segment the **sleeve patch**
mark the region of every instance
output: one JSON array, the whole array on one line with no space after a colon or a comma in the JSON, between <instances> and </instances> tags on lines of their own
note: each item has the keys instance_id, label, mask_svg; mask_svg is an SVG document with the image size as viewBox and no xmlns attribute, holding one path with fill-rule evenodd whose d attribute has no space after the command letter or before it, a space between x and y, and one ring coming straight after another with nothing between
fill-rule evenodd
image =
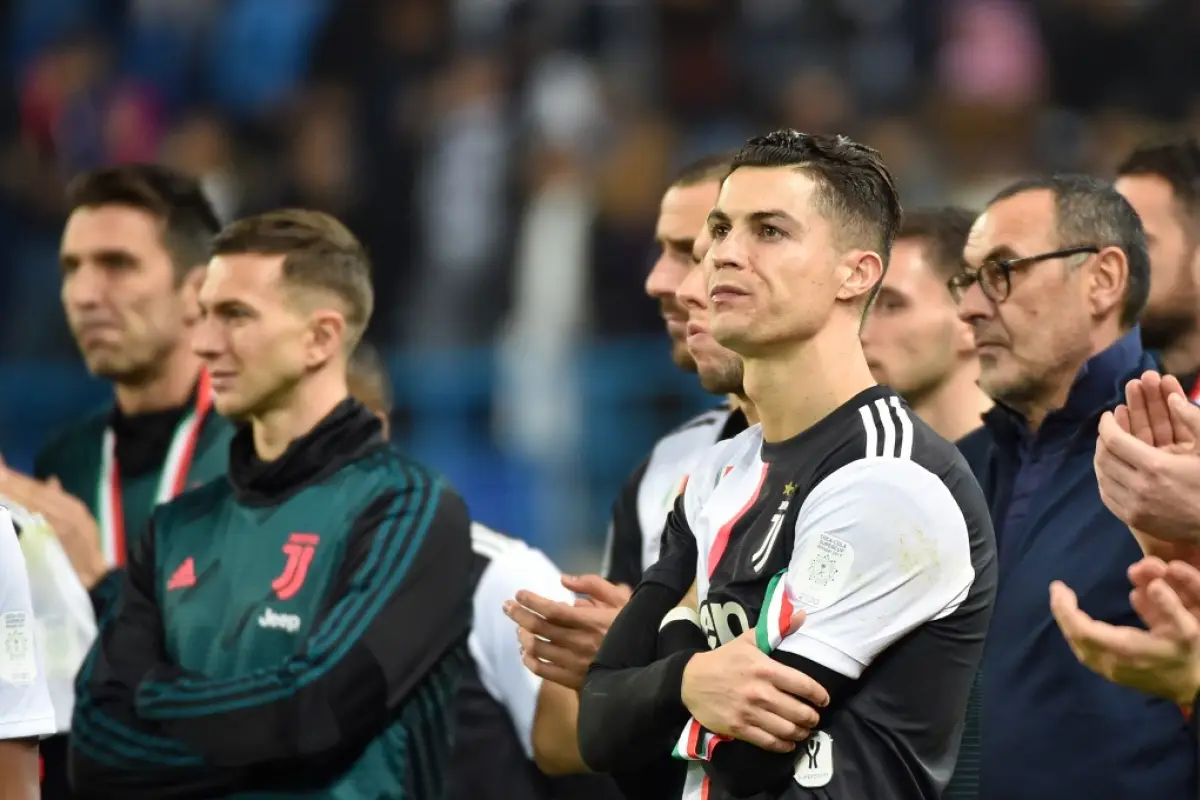
<instances>
[{"instance_id":1,"label":"sleeve patch","mask_svg":"<svg viewBox=\"0 0 1200 800\"><path fill-rule=\"evenodd\" d=\"M829 734L823 731L819 731L806 741L800 744L797 749L799 754L796 760L795 781L803 788L819 788L828 785L834 775L834 766L833 741Z\"/></svg>"},{"instance_id":2,"label":"sleeve patch","mask_svg":"<svg viewBox=\"0 0 1200 800\"><path fill-rule=\"evenodd\" d=\"M15 685L29 685L37 678L37 667L34 652L34 643L30 616L24 611L12 611L0 615L0 680Z\"/></svg>"},{"instance_id":3,"label":"sleeve patch","mask_svg":"<svg viewBox=\"0 0 1200 800\"><path fill-rule=\"evenodd\" d=\"M854 548L848 541L828 533L822 533L817 537L810 538L803 546L803 550L795 562L795 567L789 570L794 583L792 588L798 608L813 610L825 607L838 599L850 575L854 560Z\"/></svg>"}]
</instances>

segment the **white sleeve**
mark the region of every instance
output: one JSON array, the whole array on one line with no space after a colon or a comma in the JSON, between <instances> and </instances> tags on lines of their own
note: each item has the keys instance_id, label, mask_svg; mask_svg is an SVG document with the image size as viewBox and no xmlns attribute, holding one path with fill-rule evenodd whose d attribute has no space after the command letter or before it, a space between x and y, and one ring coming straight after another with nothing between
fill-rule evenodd
<instances>
[{"instance_id":1,"label":"white sleeve","mask_svg":"<svg viewBox=\"0 0 1200 800\"><path fill-rule=\"evenodd\" d=\"M496 556L486 569L474 594L474 618L469 645L483 684L489 694L506 708L527 756L533 758L532 730L542 680L522 664L517 625L502 612L503 602L513 599L518 590L524 589L559 602L574 603L575 596L561 584L562 572L540 551L518 543Z\"/></svg>"},{"instance_id":2,"label":"white sleeve","mask_svg":"<svg viewBox=\"0 0 1200 800\"><path fill-rule=\"evenodd\" d=\"M52 735L56 730L54 713L36 640L30 588L24 560L8 509L0 507L0 740Z\"/></svg>"},{"instance_id":3,"label":"white sleeve","mask_svg":"<svg viewBox=\"0 0 1200 800\"><path fill-rule=\"evenodd\" d=\"M950 615L966 597L975 576L971 558L968 529L961 509L945 484L935 475L908 459L863 459L843 467L821 482L806 499L797 519L794 548L784 582L788 601L797 609L808 612L802 628L782 640L778 649L797 654L856 680L878 655L899 639L926 622Z\"/></svg>"}]
</instances>

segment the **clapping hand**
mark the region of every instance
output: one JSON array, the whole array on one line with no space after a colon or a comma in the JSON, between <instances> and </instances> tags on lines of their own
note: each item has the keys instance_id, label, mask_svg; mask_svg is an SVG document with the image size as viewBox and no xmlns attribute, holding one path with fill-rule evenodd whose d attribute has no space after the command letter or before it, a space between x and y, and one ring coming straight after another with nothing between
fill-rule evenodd
<instances>
[{"instance_id":1,"label":"clapping hand","mask_svg":"<svg viewBox=\"0 0 1200 800\"><path fill-rule=\"evenodd\" d=\"M578 690L610 626L631 595L629 587L614 584L597 575L563 576L562 581L564 587L583 596L571 604L552 600L524 590L517 593L515 598L505 603L503 612L518 625L524 665L534 674L568 688Z\"/></svg>"},{"instance_id":2,"label":"clapping hand","mask_svg":"<svg viewBox=\"0 0 1200 800\"><path fill-rule=\"evenodd\" d=\"M1057 623L1079 661L1093 671L1113 682L1172 700L1183 706L1190 706L1200 689L1200 622L1173 586L1167 571L1183 572L1192 589L1191 604L1200 599L1200 572L1180 561L1168 565L1154 559L1147 559L1131 568L1131 578L1138 572L1130 601L1148 629L1112 625L1092 618L1079 608L1075 594L1060 581L1051 585L1051 609ZM1150 577L1157 572L1161 577Z\"/></svg>"},{"instance_id":3,"label":"clapping hand","mask_svg":"<svg viewBox=\"0 0 1200 800\"><path fill-rule=\"evenodd\" d=\"M1182 560L1200 566L1200 447L1200 409L1190 403L1176 378L1148 372L1126 385L1126 403L1102 415L1094 463L1101 498L1107 507L1130 528L1145 554L1166 560Z\"/></svg>"}]
</instances>

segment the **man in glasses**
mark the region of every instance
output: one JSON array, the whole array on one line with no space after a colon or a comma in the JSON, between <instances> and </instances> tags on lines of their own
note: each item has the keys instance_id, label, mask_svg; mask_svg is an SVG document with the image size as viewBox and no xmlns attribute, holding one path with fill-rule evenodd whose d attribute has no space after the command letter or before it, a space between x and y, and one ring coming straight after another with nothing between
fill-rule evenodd
<instances>
[{"instance_id":1,"label":"man in glasses","mask_svg":"<svg viewBox=\"0 0 1200 800\"><path fill-rule=\"evenodd\" d=\"M999 588L981 671L982 743L978 798L1145 797L1195 797L1195 742L1179 709L1107 682L1081 668L1058 631L1049 608L1048 586L1059 578L1077 591L1081 605L1095 618L1117 625L1137 625L1126 571L1142 555L1128 528L1102 504L1093 467L1099 417L1122 402L1125 383L1153 366L1142 346L1138 320L1149 294L1149 258L1142 225L1131 205L1109 184L1086 176L1060 176L1019 182L998 194L974 224L964 252L967 268L949 281L962 318L973 326L980 360L980 386L998 403L974 437L983 440L972 466L990 502L999 554Z\"/></svg>"}]
</instances>

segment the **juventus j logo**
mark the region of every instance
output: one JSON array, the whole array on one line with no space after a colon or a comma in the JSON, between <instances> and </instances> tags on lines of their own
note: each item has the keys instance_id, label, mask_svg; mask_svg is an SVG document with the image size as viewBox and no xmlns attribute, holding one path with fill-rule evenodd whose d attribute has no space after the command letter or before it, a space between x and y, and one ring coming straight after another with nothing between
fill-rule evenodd
<instances>
[{"instance_id":1,"label":"juventus j logo","mask_svg":"<svg viewBox=\"0 0 1200 800\"><path fill-rule=\"evenodd\" d=\"M291 599L302 587L304 582L320 537L316 534L306 533L292 533L282 549L288 558L283 571L272 583L272 588L280 600Z\"/></svg>"},{"instance_id":2,"label":"juventus j logo","mask_svg":"<svg viewBox=\"0 0 1200 800\"><path fill-rule=\"evenodd\" d=\"M755 572L761 572L765 566L780 532L785 517L796 488L794 483L789 482L783 489L784 497L772 519L767 533L761 545L752 555L752 565Z\"/></svg>"}]
</instances>

